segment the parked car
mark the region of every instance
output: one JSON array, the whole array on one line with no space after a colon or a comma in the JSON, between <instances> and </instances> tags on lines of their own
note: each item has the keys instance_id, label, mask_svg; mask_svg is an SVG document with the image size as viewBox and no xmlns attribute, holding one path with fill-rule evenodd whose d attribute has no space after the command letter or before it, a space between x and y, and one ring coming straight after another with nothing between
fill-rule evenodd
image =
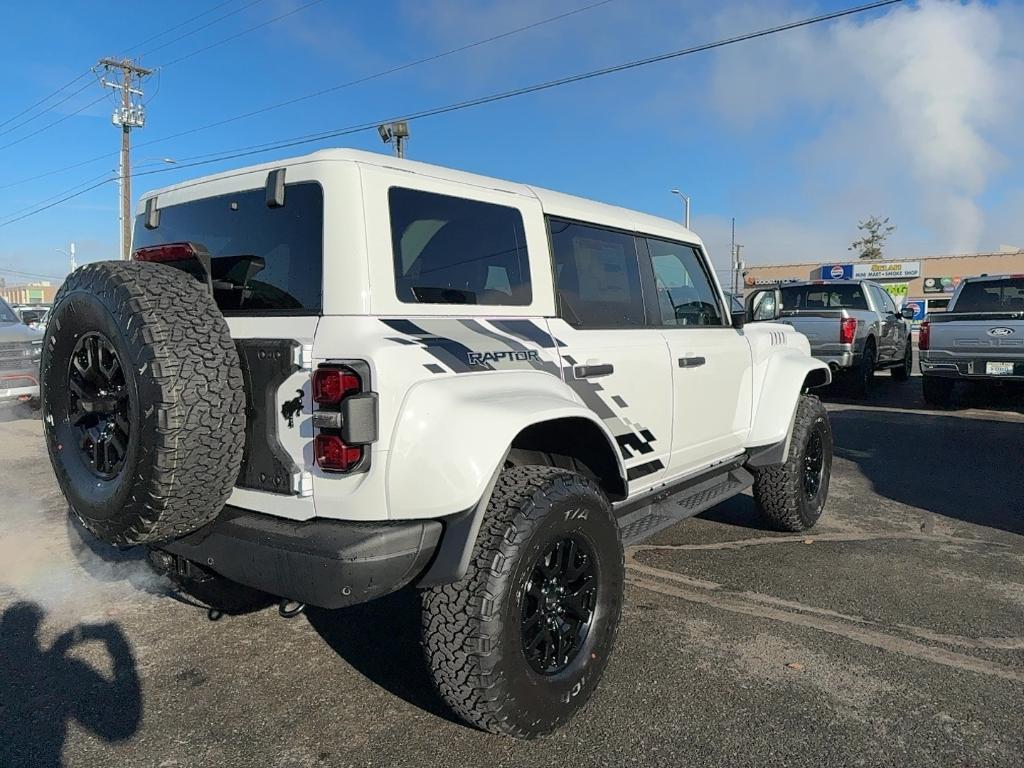
<instances>
[{"instance_id":1,"label":"parked car","mask_svg":"<svg viewBox=\"0 0 1024 768\"><path fill-rule=\"evenodd\" d=\"M16 313L4 300L0 298L0 404L15 401L35 401L39 395L39 363L42 349L43 337L41 333L24 325Z\"/></svg>"},{"instance_id":2,"label":"parked car","mask_svg":"<svg viewBox=\"0 0 1024 768\"><path fill-rule=\"evenodd\" d=\"M895 379L906 381L912 373L911 308L898 309L890 295L878 284L870 281L824 280L788 284L756 290L747 297L757 305L753 311L756 317L762 308L771 316L775 310L775 301L780 302L781 322L788 324L808 338L813 356L829 365L833 371L851 377L856 393L865 397L870 390L876 369L889 369Z\"/></svg>"},{"instance_id":3,"label":"parked car","mask_svg":"<svg viewBox=\"0 0 1024 768\"><path fill-rule=\"evenodd\" d=\"M967 277L958 286L946 311L929 315L921 324L919 336L920 363L924 398L929 404L944 406L950 402L956 382L967 381L991 384L1024 381L1024 275Z\"/></svg>"},{"instance_id":4,"label":"parked car","mask_svg":"<svg viewBox=\"0 0 1024 768\"><path fill-rule=\"evenodd\" d=\"M228 580L278 596L287 615L307 604L332 609L367 601L411 584L422 589L423 645L437 688L456 713L481 729L521 737L534 737L561 726L591 696L607 663L623 603L623 547L752 487L757 509L774 528L800 532L814 525L826 502L833 453L828 414L809 389L830 382L829 367L811 357L806 338L784 325L765 323L741 330L746 315L731 312L698 236L674 222L537 188L371 153L337 150L202 179L145 195L134 231L134 260L88 264L69 276L54 302L43 361L45 436L58 482L78 518L101 539L119 545L148 544L154 564L183 580Z\"/></svg>"}]
</instances>

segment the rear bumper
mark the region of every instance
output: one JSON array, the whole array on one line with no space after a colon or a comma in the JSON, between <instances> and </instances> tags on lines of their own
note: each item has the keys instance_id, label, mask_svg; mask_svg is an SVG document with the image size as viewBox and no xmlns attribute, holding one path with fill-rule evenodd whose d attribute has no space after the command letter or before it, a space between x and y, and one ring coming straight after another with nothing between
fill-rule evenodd
<instances>
[{"instance_id":1,"label":"rear bumper","mask_svg":"<svg viewBox=\"0 0 1024 768\"><path fill-rule=\"evenodd\" d=\"M954 358L947 355L937 356L922 352L919 362L922 374L927 375L947 378L1001 380L1020 381L1024 380L1024 360L1007 356L1000 357L996 356ZM987 372L987 366L989 362L1010 363L1014 364L1014 374L991 374Z\"/></svg>"},{"instance_id":2,"label":"rear bumper","mask_svg":"<svg viewBox=\"0 0 1024 768\"><path fill-rule=\"evenodd\" d=\"M426 568L436 549L443 527L439 520L384 522L370 523L321 519L294 521L227 506L215 521L188 536L158 547L239 583L278 596L324 608L333 609L361 603L390 593L408 584Z\"/></svg>"},{"instance_id":3,"label":"rear bumper","mask_svg":"<svg viewBox=\"0 0 1024 768\"><path fill-rule=\"evenodd\" d=\"M40 392L38 381L38 365L24 370L0 370L0 402L12 401L39 397Z\"/></svg>"},{"instance_id":4,"label":"rear bumper","mask_svg":"<svg viewBox=\"0 0 1024 768\"><path fill-rule=\"evenodd\" d=\"M815 351L812 347L811 356L826 363L834 371L839 369L856 367L859 364L860 354L851 350L843 351L827 350Z\"/></svg>"}]
</instances>

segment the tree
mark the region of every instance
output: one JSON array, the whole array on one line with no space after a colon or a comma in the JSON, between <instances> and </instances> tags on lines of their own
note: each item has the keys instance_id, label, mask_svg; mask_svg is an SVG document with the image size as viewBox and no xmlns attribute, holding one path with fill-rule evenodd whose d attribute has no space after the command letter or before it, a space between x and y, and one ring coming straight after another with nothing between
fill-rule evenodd
<instances>
[{"instance_id":1,"label":"tree","mask_svg":"<svg viewBox=\"0 0 1024 768\"><path fill-rule=\"evenodd\" d=\"M889 217L882 218L873 215L865 220L858 223L858 228L863 235L849 246L849 250L857 251L860 259L875 260L883 258L883 246L890 233L896 229L895 225L890 225Z\"/></svg>"}]
</instances>

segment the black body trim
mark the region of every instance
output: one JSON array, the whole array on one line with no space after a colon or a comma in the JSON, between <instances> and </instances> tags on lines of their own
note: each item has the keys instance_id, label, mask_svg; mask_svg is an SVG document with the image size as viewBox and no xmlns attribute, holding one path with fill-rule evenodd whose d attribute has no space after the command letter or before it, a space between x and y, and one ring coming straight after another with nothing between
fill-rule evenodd
<instances>
[{"instance_id":1,"label":"black body trim","mask_svg":"<svg viewBox=\"0 0 1024 768\"><path fill-rule=\"evenodd\" d=\"M297 341L285 339L238 339L236 343L242 370L246 399L245 445L240 473L236 486L286 495L293 493L292 476L300 471L288 452L282 446L278 437L278 411L276 399L278 390L285 380L300 368L294 361L294 350L300 345ZM300 398L297 414L304 409Z\"/></svg>"},{"instance_id":2,"label":"black body trim","mask_svg":"<svg viewBox=\"0 0 1024 768\"><path fill-rule=\"evenodd\" d=\"M364 602L393 592L409 583L425 568L436 548L443 525L439 520L388 522L357 522L318 518L307 521L294 521L226 506L217 519L192 534L159 547L241 584L281 597L328 609L335 609Z\"/></svg>"}]
</instances>

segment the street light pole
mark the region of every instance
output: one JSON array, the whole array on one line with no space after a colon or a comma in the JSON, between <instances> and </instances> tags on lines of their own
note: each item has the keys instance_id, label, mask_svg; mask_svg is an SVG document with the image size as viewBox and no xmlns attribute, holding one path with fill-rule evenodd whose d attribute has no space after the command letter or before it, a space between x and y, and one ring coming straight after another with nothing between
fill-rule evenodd
<instances>
[{"instance_id":1,"label":"street light pole","mask_svg":"<svg viewBox=\"0 0 1024 768\"><path fill-rule=\"evenodd\" d=\"M690 210L691 200L689 196L683 194L677 189L672 189L671 193L680 197L684 204L685 215L684 224L688 230L690 227Z\"/></svg>"}]
</instances>

